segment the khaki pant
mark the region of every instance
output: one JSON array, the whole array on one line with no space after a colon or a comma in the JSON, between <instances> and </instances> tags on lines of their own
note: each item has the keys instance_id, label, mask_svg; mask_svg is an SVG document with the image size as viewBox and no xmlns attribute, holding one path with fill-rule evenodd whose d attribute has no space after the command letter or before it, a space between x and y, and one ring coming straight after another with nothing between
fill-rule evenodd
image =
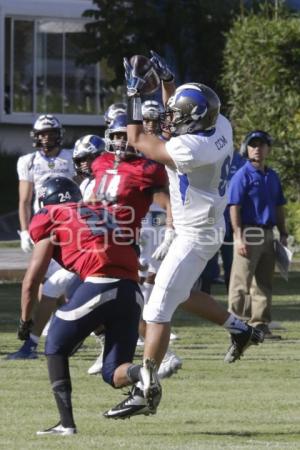
<instances>
[{"instance_id":1,"label":"khaki pant","mask_svg":"<svg viewBox=\"0 0 300 450\"><path fill-rule=\"evenodd\" d=\"M236 245L234 249L233 261L230 278L229 293L229 311L243 320L246 320L253 326L264 323L268 324L271 320L272 287L275 263L274 240L272 229L265 229L253 227L245 229L246 233L249 252L248 258L238 255Z\"/></svg>"}]
</instances>

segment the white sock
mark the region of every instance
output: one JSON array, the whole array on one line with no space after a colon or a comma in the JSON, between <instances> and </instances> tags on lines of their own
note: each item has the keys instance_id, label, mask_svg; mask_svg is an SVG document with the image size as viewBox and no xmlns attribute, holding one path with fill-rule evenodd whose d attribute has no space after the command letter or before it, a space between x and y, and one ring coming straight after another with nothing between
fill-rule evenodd
<instances>
[{"instance_id":1,"label":"white sock","mask_svg":"<svg viewBox=\"0 0 300 450\"><path fill-rule=\"evenodd\" d=\"M242 332L247 330L248 329L248 325L244 322L239 319L232 314L230 314L230 315L223 325L230 333L235 334L239 334Z\"/></svg>"},{"instance_id":2,"label":"white sock","mask_svg":"<svg viewBox=\"0 0 300 450\"><path fill-rule=\"evenodd\" d=\"M38 345L40 337L35 335L31 333L30 334L30 339L37 345Z\"/></svg>"},{"instance_id":3,"label":"white sock","mask_svg":"<svg viewBox=\"0 0 300 450\"><path fill-rule=\"evenodd\" d=\"M144 304L147 304L148 301L154 286L154 284L151 284L147 282L144 282L143 286L142 291L144 298Z\"/></svg>"}]
</instances>

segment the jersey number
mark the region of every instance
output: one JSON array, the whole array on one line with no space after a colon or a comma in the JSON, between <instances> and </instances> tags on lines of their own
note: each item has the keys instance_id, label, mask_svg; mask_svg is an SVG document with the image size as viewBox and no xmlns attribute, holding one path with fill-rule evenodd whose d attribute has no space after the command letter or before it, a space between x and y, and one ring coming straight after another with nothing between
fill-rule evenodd
<instances>
[{"instance_id":1,"label":"jersey number","mask_svg":"<svg viewBox=\"0 0 300 450\"><path fill-rule=\"evenodd\" d=\"M97 199L101 201L105 201L109 203L116 203L117 201L117 195L118 189L120 182L120 175L113 175L108 181L108 175L105 174L102 178L100 182L96 193Z\"/></svg>"},{"instance_id":2,"label":"jersey number","mask_svg":"<svg viewBox=\"0 0 300 450\"><path fill-rule=\"evenodd\" d=\"M118 228L118 226L113 217L108 211L104 210L99 211L95 211L85 206L81 206L78 210L80 217L86 224L90 230L93 235L98 236L106 234L107 230L111 231Z\"/></svg>"},{"instance_id":3,"label":"jersey number","mask_svg":"<svg viewBox=\"0 0 300 450\"><path fill-rule=\"evenodd\" d=\"M220 182L218 186L218 191L220 196L222 197L225 195L227 183L228 181L229 172L230 170L231 160L230 156L227 156L222 165L221 170L220 178Z\"/></svg>"}]
</instances>

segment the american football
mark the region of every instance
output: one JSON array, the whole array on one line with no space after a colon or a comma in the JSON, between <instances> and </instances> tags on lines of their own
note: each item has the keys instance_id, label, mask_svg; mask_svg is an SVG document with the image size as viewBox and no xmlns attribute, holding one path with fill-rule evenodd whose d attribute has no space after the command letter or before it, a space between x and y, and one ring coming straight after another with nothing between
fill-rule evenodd
<instances>
[{"instance_id":1,"label":"american football","mask_svg":"<svg viewBox=\"0 0 300 450\"><path fill-rule=\"evenodd\" d=\"M160 79L152 64L150 59L142 55L135 55L130 58L130 62L131 66L135 69L136 74L145 80L145 84L141 90L141 94L145 95L149 95L155 92L160 86Z\"/></svg>"}]
</instances>

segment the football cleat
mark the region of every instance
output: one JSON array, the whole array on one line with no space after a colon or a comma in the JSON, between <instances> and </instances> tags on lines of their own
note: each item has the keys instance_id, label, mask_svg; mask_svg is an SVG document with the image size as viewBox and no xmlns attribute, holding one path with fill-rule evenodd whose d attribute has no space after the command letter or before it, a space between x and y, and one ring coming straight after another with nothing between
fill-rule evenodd
<instances>
[{"instance_id":1,"label":"football cleat","mask_svg":"<svg viewBox=\"0 0 300 450\"><path fill-rule=\"evenodd\" d=\"M37 344L32 341L29 337L24 343L17 352L11 353L7 355L6 359L9 360L30 359L37 359L38 355L36 350L37 348Z\"/></svg>"},{"instance_id":2,"label":"football cleat","mask_svg":"<svg viewBox=\"0 0 300 450\"><path fill-rule=\"evenodd\" d=\"M173 352L169 350L166 353L164 358L160 366L158 371L158 375L159 379L170 377L174 374L180 369L182 368L182 360Z\"/></svg>"},{"instance_id":3,"label":"football cleat","mask_svg":"<svg viewBox=\"0 0 300 450\"><path fill-rule=\"evenodd\" d=\"M124 419L129 418L136 415L152 415L156 413L156 408L150 409L146 400L144 397L143 390L136 385L134 385L129 393L127 398L123 401L103 414L105 418L120 419Z\"/></svg>"},{"instance_id":4,"label":"football cleat","mask_svg":"<svg viewBox=\"0 0 300 450\"><path fill-rule=\"evenodd\" d=\"M40 436L43 435L59 435L64 436L76 434L77 432L76 428L62 426L60 422L58 424L50 428L45 430L37 431L36 434Z\"/></svg>"},{"instance_id":5,"label":"football cleat","mask_svg":"<svg viewBox=\"0 0 300 450\"><path fill-rule=\"evenodd\" d=\"M234 362L241 357L249 346L253 345L257 345L264 341L264 334L262 331L252 327L248 325L247 330L240 333L236 334L231 333L231 344L224 358L224 362L230 363Z\"/></svg>"},{"instance_id":6,"label":"football cleat","mask_svg":"<svg viewBox=\"0 0 300 450\"><path fill-rule=\"evenodd\" d=\"M162 389L160 384L158 375L155 360L148 358L144 358L143 365L140 371L142 385L144 397L146 400L150 410L156 410L161 398L162 393Z\"/></svg>"}]
</instances>

